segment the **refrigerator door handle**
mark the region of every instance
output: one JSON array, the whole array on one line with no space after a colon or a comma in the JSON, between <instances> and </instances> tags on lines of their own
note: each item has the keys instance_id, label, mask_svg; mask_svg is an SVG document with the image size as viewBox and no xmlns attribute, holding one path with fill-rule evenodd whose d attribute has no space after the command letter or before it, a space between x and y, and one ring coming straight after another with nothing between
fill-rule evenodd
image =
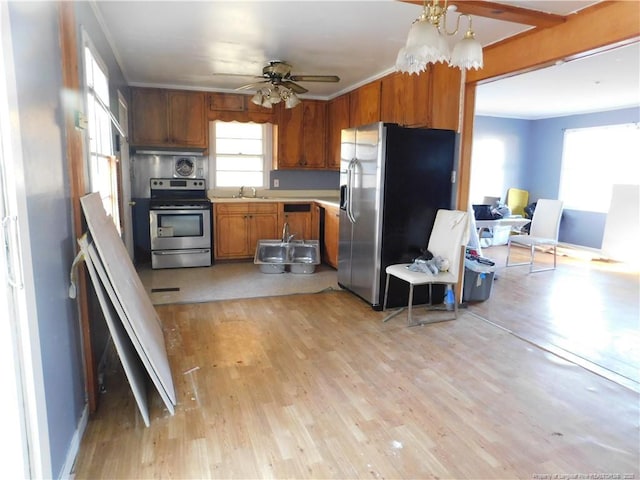
<instances>
[{"instance_id":1,"label":"refrigerator door handle","mask_svg":"<svg viewBox=\"0 0 640 480\"><path fill-rule=\"evenodd\" d=\"M347 172L347 206L346 213L349 220L352 224L356 224L356 220L353 213L353 179L355 172L356 159L352 159L349 164Z\"/></svg>"}]
</instances>

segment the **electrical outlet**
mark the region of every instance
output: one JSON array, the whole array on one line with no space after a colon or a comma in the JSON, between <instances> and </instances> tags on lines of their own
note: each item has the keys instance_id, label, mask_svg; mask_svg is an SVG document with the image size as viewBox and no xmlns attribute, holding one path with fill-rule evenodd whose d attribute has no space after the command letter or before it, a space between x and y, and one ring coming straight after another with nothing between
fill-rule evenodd
<instances>
[{"instance_id":1,"label":"electrical outlet","mask_svg":"<svg viewBox=\"0 0 640 480\"><path fill-rule=\"evenodd\" d=\"M279 179L274 179L273 182L273 186L274 188L278 188L279 186Z\"/></svg>"}]
</instances>

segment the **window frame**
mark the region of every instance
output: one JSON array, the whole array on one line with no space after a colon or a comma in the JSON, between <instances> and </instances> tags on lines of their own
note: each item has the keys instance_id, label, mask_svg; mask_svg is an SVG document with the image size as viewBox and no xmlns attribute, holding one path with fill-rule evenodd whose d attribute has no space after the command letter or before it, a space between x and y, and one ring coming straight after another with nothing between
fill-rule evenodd
<instances>
[{"instance_id":1,"label":"window frame","mask_svg":"<svg viewBox=\"0 0 640 480\"><path fill-rule=\"evenodd\" d=\"M120 199L118 159L115 151L113 126L110 112L109 71L105 63L87 33L83 29L82 34L82 49L81 53L83 82L83 100L87 126L84 132L86 174L86 184L92 192L99 191L106 213L110 215L119 233L122 231L120 209ZM107 87L106 94L109 98L105 99L100 98L99 92L94 89L94 85L89 85L88 78L87 49L89 52L92 60L101 71L105 78ZM109 147L103 151L93 151L91 137L91 122L99 116L97 129L104 129L97 132L97 136L103 140L97 147ZM97 114L91 115L95 108L100 110ZM101 189L99 185L108 185L108 193L105 187ZM98 166L98 162L105 164Z\"/></svg>"},{"instance_id":2,"label":"window frame","mask_svg":"<svg viewBox=\"0 0 640 480\"><path fill-rule=\"evenodd\" d=\"M269 177L272 164L273 136L273 125L269 123L245 122L229 122L221 120L214 120L209 122L209 134L210 142L209 155L210 159L209 182L210 188L222 194L234 194L238 192L239 188L247 185L242 185L223 187L216 186L217 176L217 162L216 141L217 137L216 128L216 123L232 123L260 125L262 129L262 155L263 159L262 172L262 186L255 186L256 190L263 190L269 188Z\"/></svg>"},{"instance_id":3,"label":"window frame","mask_svg":"<svg viewBox=\"0 0 640 480\"><path fill-rule=\"evenodd\" d=\"M612 138L602 139L603 132L610 131L616 132L632 128L636 133L635 138L631 135L628 142L640 141L640 124L634 122L586 127L566 128L563 134L563 145L558 192L558 198L563 200L565 209L591 212L608 213L613 185L622 184L640 184L640 167L634 157L640 148L620 148L621 152L630 152L622 155L610 152L615 143ZM603 158L608 158L607 163L603 165ZM582 142L586 146L581 146L578 142Z\"/></svg>"}]
</instances>

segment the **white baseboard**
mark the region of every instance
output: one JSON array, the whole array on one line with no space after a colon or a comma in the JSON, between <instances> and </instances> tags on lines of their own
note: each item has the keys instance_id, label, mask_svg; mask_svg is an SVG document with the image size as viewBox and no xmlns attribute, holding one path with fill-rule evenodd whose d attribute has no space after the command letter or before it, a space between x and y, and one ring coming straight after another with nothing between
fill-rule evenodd
<instances>
[{"instance_id":1,"label":"white baseboard","mask_svg":"<svg viewBox=\"0 0 640 480\"><path fill-rule=\"evenodd\" d=\"M62 469L60 479L73 479L74 477L73 469L83 435L87 426L89 414L87 402L84 408L73 436L71 440L64 465Z\"/></svg>"}]
</instances>

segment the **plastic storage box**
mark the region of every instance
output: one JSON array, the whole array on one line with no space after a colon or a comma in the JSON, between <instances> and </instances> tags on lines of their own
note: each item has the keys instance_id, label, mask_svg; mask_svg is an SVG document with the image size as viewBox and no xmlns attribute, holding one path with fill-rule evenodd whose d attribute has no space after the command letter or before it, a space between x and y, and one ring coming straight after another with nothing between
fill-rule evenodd
<instances>
[{"instance_id":1,"label":"plastic storage box","mask_svg":"<svg viewBox=\"0 0 640 480\"><path fill-rule=\"evenodd\" d=\"M486 301L490 296L495 274L495 267L493 266L482 264L476 261L465 259L465 266L462 301Z\"/></svg>"}]
</instances>

